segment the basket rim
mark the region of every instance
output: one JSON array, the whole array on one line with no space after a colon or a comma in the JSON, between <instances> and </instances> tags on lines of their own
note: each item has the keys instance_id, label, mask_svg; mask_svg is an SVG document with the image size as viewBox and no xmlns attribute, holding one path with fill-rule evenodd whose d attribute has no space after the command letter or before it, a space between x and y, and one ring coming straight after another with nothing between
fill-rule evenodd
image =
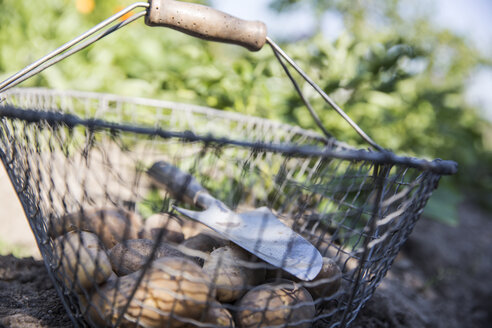
<instances>
[{"instance_id":1,"label":"basket rim","mask_svg":"<svg viewBox=\"0 0 492 328\"><path fill-rule=\"evenodd\" d=\"M331 146L322 147L310 145L298 145L291 143L275 143L255 142L240 140L235 140L223 137L218 138L210 134L200 135L189 131L175 132L156 127L152 128L136 125L116 123L94 118L88 119L81 118L77 115L64 113L57 111L47 111L22 108L3 103L0 107L0 118L7 118L23 120L29 123L43 122L55 126L65 125L71 128L78 126L84 126L93 131L100 130L120 131L142 135L155 136L165 139L179 139L184 142L201 142L208 145L216 144L222 146L229 145L252 149L254 151L262 151L278 153L291 157L309 157L334 158L352 161L365 161L381 165L402 165L441 175L452 175L457 173L458 165L455 161L436 159L431 161L424 159L397 155L390 150L378 151L363 149L335 149Z\"/></svg>"},{"instance_id":2,"label":"basket rim","mask_svg":"<svg viewBox=\"0 0 492 328\"><path fill-rule=\"evenodd\" d=\"M332 143L335 141L339 145L345 148L356 148L334 138L330 139L315 131L302 128L298 126L256 116L210 107L168 100L133 96L124 96L110 93L72 90L68 89L66 90L54 89L43 87L19 87L10 89L0 94L0 105L3 95L7 100L9 95L25 95L48 96L88 98L101 101L112 102L121 102L144 106L150 106L158 108L170 108L182 111L212 116L229 120L240 121L248 120L249 123L256 124L267 125L274 129L280 128L285 131L301 134L314 140L320 141L324 143Z\"/></svg>"}]
</instances>

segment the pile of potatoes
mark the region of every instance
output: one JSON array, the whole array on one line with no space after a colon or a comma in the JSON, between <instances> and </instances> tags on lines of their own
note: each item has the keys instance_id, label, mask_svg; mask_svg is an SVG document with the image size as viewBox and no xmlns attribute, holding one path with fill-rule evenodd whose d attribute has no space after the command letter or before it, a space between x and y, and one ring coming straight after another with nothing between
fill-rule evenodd
<instances>
[{"instance_id":1,"label":"pile of potatoes","mask_svg":"<svg viewBox=\"0 0 492 328\"><path fill-rule=\"evenodd\" d=\"M89 324L98 327L120 325L124 327L194 327L201 326L216 327L262 327L273 326L310 327L316 314L315 304L322 304L313 300L332 296L340 289L341 273L336 263L328 258L324 258L323 270L312 282L301 282L280 269L274 269L241 248L222 238L209 228L190 220L181 220L166 214L155 214L144 221L135 213L117 208L99 208L86 210L52 219L49 225L49 233L54 242L51 264L55 274L68 291L76 293L81 313Z\"/></svg>"}]
</instances>

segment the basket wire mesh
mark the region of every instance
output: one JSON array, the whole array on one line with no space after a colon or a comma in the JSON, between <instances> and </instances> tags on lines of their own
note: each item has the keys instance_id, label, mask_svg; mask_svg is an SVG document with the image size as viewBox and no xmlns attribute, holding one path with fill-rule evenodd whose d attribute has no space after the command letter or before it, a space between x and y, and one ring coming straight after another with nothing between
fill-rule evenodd
<instances>
[{"instance_id":1,"label":"basket wire mesh","mask_svg":"<svg viewBox=\"0 0 492 328\"><path fill-rule=\"evenodd\" d=\"M372 295L412 230L441 175L455 173L455 162L399 157L392 153L360 150L310 131L262 119L190 105L139 98L126 98L113 95L39 89L11 89L5 94L6 100L0 106L0 155L23 206L50 275L74 324L81 326L206 327L311 327L348 327ZM271 209L279 219L313 244L326 260L328 274L322 279L302 281L266 264L200 225L181 216L171 206L176 203L184 207L183 200L160 188L145 172L157 161L166 161L191 174L217 198L238 212L265 206ZM198 234L209 242L193 246ZM160 215L159 225L152 227L150 222ZM132 248L133 243L141 243L140 248Z\"/></svg>"}]
</instances>

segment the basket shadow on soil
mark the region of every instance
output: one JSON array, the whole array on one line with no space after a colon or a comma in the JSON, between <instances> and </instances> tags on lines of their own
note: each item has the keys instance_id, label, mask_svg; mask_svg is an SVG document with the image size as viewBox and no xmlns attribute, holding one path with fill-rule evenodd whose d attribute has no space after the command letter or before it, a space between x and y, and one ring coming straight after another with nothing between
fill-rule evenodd
<instances>
[{"instance_id":1,"label":"basket shadow on soil","mask_svg":"<svg viewBox=\"0 0 492 328\"><path fill-rule=\"evenodd\" d=\"M383 282L376 291L374 296L360 313L353 326L358 328L403 327L419 328L489 327L492 322L492 283L489 276L492 272L492 258L490 254L492 239L492 219L489 215L466 203L460 209L461 223L455 228L425 219L420 220ZM71 327L72 325L60 301L46 272L44 264L31 258L19 259L11 256L0 256L0 326L9 327Z\"/></svg>"}]
</instances>

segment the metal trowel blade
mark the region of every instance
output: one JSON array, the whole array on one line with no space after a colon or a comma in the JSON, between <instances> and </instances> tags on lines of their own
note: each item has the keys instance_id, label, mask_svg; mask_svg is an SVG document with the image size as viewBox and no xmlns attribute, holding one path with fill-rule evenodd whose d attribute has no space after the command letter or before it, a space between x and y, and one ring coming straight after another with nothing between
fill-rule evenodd
<instances>
[{"instance_id":1,"label":"metal trowel blade","mask_svg":"<svg viewBox=\"0 0 492 328\"><path fill-rule=\"evenodd\" d=\"M323 263L321 255L314 246L283 223L266 207L259 208L245 213L237 214L229 209L222 202L217 202L204 211L192 211L177 207L173 207L180 213L204 224L266 262L282 269L302 280L309 281L315 278L320 271Z\"/></svg>"}]
</instances>

